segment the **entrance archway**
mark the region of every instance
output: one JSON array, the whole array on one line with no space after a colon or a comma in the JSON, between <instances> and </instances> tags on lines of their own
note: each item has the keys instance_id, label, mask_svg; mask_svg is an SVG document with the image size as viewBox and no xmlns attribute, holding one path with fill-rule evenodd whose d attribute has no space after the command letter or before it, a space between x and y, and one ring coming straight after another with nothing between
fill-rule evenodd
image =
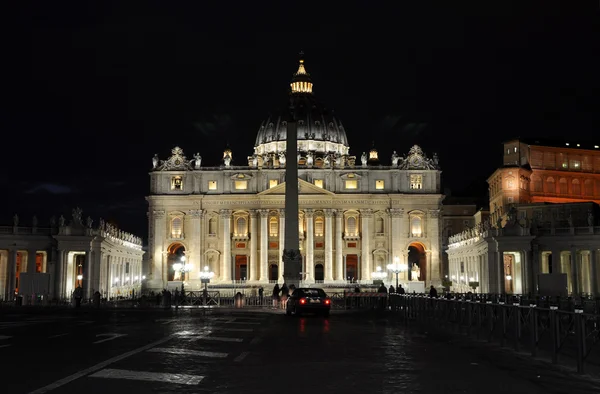
<instances>
[{"instance_id":1,"label":"entrance archway","mask_svg":"<svg viewBox=\"0 0 600 394\"><path fill-rule=\"evenodd\" d=\"M247 280L247 256L245 255L236 255L235 258L235 280L239 281L243 280Z\"/></svg>"},{"instance_id":2,"label":"entrance archway","mask_svg":"<svg viewBox=\"0 0 600 394\"><path fill-rule=\"evenodd\" d=\"M427 260L426 256L425 247L420 243L414 242L409 245L408 250L408 266L409 280L413 280L413 275L415 275L415 271L413 268L414 266L418 267L419 276L416 280L425 282L427 279Z\"/></svg>"},{"instance_id":3,"label":"entrance archway","mask_svg":"<svg viewBox=\"0 0 600 394\"><path fill-rule=\"evenodd\" d=\"M168 247L167 268L167 281L178 281L186 279L183 278L181 272L176 272L174 269L174 264L178 264L184 263L185 250L185 246L180 243L173 243Z\"/></svg>"},{"instance_id":4,"label":"entrance archway","mask_svg":"<svg viewBox=\"0 0 600 394\"><path fill-rule=\"evenodd\" d=\"M346 279L349 281L354 281L358 280L358 256L355 254L350 254L346 255Z\"/></svg>"},{"instance_id":5,"label":"entrance archway","mask_svg":"<svg viewBox=\"0 0 600 394\"><path fill-rule=\"evenodd\" d=\"M278 279L278 265L274 264L271 264L269 268L269 281L277 281Z\"/></svg>"},{"instance_id":6,"label":"entrance archway","mask_svg":"<svg viewBox=\"0 0 600 394\"><path fill-rule=\"evenodd\" d=\"M324 279L324 268L322 264L317 264L315 267L315 280L317 281L321 281L321 283Z\"/></svg>"}]
</instances>

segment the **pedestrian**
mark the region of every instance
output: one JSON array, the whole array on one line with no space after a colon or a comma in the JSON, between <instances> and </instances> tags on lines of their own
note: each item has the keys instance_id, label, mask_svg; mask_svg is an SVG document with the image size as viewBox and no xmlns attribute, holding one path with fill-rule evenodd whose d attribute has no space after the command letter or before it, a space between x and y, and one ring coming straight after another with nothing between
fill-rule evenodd
<instances>
[{"instance_id":1,"label":"pedestrian","mask_svg":"<svg viewBox=\"0 0 600 394\"><path fill-rule=\"evenodd\" d=\"M398 286L397 293L399 294L403 294L401 295L405 294L405 290L400 283Z\"/></svg>"},{"instance_id":2,"label":"pedestrian","mask_svg":"<svg viewBox=\"0 0 600 394\"><path fill-rule=\"evenodd\" d=\"M278 284L276 283L273 289L272 296L273 304L273 308L278 308L279 296L280 289Z\"/></svg>"},{"instance_id":3,"label":"pedestrian","mask_svg":"<svg viewBox=\"0 0 600 394\"><path fill-rule=\"evenodd\" d=\"M258 290L259 298L259 302L262 307L263 304L263 300L264 290L262 286L260 286Z\"/></svg>"},{"instance_id":4,"label":"pedestrian","mask_svg":"<svg viewBox=\"0 0 600 394\"><path fill-rule=\"evenodd\" d=\"M289 296L289 290L285 282L284 282L281 288L281 305L282 309L285 309L286 305L286 302Z\"/></svg>"},{"instance_id":5,"label":"pedestrian","mask_svg":"<svg viewBox=\"0 0 600 394\"><path fill-rule=\"evenodd\" d=\"M389 292L391 294L395 293L395 289L393 285L390 285Z\"/></svg>"},{"instance_id":6,"label":"pedestrian","mask_svg":"<svg viewBox=\"0 0 600 394\"><path fill-rule=\"evenodd\" d=\"M433 285L431 285L429 295L432 298L437 298L438 294L437 291Z\"/></svg>"},{"instance_id":7,"label":"pedestrian","mask_svg":"<svg viewBox=\"0 0 600 394\"><path fill-rule=\"evenodd\" d=\"M387 290L386 286L382 283L379 288L378 291L379 294L380 292L380 307L383 309L385 309L387 304Z\"/></svg>"},{"instance_id":8,"label":"pedestrian","mask_svg":"<svg viewBox=\"0 0 600 394\"><path fill-rule=\"evenodd\" d=\"M78 286L74 291L73 296L75 300L75 307L78 308L81 306L81 302L83 295L83 290L81 286Z\"/></svg>"}]
</instances>

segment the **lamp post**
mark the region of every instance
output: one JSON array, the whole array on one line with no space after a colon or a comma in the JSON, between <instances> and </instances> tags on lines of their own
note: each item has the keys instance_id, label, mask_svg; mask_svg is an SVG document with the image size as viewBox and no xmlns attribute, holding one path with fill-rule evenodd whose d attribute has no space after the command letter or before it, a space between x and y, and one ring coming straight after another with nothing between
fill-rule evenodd
<instances>
[{"instance_id":1,"label":"lamp post","mask_svg":"<svg viewBox=\"0 0 600 394\"><path fill-rule=\"evenodd\" d=\"M402 272L406 271L407 269L407 264L401 263L399 257L395 256L397 257L394 257L394 263L387 266L387 269L396 275L396 292L397 290L399 285L398 280L398 275Z\"/></svg>"},{"instance_id":2,"label":"lamp post","mask_svg":"<svg viewBox=\"0 0 600 394\"><path fill-rule=\"evenodd\" d=\"M173 264L173 268L175 272L180 272L182 281L185 281L185 274L193 269L193 265L188 263L185 263L186 259L185 256L180 257L181 263L177 263Z\"/></svg>"},{"instance_id":3,"label":"lamp post","mask_svg":"<svg viewBox=\"0 0 600 394\"><path fill-rule=\"evenodd\" d=\"M210 283L210 279L212 279L214 275L214 272L210 271L208 266L205 266L203 270L200 273L200 277L201 281L204 285L204 292L203 296L204 300L204 305L207 306L207 298L208 294L207 287L208 283Z\"/></svg>"}]
</instances>

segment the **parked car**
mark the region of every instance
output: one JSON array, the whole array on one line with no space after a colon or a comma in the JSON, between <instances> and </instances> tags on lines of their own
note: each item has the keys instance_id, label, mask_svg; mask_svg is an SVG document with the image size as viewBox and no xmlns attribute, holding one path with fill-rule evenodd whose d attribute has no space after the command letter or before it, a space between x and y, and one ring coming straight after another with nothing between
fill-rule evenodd
<instances>
[{"instance_id":1,"label":"parked car","mask_svg":"<svg viewBox=\"0 0 600 394\"><path fill-rule=\"evenodd\" d=\"M297 315L304 313L313 313L320 314L324 316L329 316L331 305L331 300L324 291L323 289L317 288L297 288L290 296L287 301L286 311L286 315L291 316L292 314Z\"/></svg>"}]
</instances>

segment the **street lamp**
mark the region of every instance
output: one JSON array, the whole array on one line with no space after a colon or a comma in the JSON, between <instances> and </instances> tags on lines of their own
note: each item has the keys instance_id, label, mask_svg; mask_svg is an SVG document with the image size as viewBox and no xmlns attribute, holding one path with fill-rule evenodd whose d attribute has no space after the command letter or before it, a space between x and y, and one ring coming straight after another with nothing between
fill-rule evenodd
<instances>
[{"instance_id":1,"label":"street lamp","mask_svg":"<svg viewBox=\"0 0 600 394\"><path fill-rule=\"evenodd\" d=\"M386 278L387 274L387 273L381 270L383 269L379 266L377 266L376 269L376 271L372 273L372 278L375 280L379 280L383 281Z\"/></svg>"},{"instance_id":2,"label":"street lamp","mask_svg":"<svg viewBox=\"0 0 600 394\"><path fill-rule=\"evenodd\" d=\"M185 256L183 256L179 259L183 262L181 263L177 263L173 264L173 268L175 272L179 272L180 273L180 277L183 276L182 280L185 280L185 274L190 271L191 271L193 267L192 264L186 263L185 262Z\"/></svg>"},{"instance_id":3,"label":"street lamp","mask_svg":"<svg viewBox=\"0 0 600 394\"><path fill-rule=\"evenodd\" d=\"M207 303L207 294L208 296L207 286L210 281L213 277L215 272L209 271L209 266L205 266L203 270L200 273L201 284L203 282L205 287L204 292L204 304L206 307Z\"/></svg>"},{"instance_id":4,"label":"street lamp","mask_svg":"<svg viewBox=\"0 0 600 394\"><path fill-rule=\"evenodd\" d=\"M398 275L402 272L406 271L408 267L406 263L400 263L400 260L398 256L394 257L394 263L387 266L387 269L396 275L396 292L397 290L399 285L398 280Z\"/></svg>"},{"instance_id":5,"label":"street lamp","mask_svg":"<svg viewBox=\"0 0 600 394\"><path fill-rule=\"evenodd\" d=\"M84 275L81 274L77 275L78 285L79 286L83 285L82 284L81 282L83 278L83 276Z\"/></svg>"}]
</instances>

